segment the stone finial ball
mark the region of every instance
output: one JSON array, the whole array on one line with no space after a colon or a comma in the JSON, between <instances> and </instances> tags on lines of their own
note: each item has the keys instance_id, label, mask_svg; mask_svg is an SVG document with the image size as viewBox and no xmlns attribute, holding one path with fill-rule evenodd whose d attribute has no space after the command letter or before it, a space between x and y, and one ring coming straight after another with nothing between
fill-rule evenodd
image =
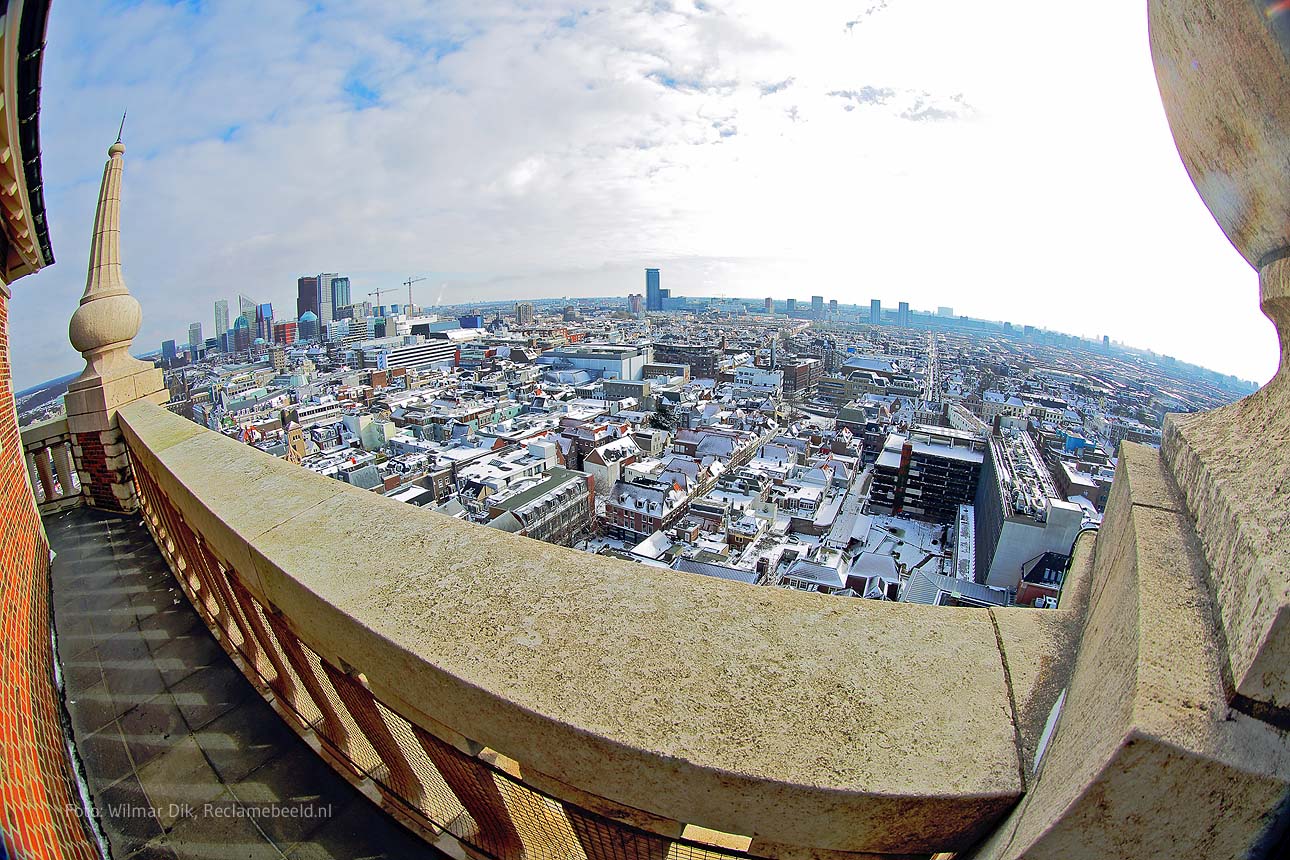
<instances>
[{"instance_id":1,"label":"stone finial ball","mask_svg":"<svg viewBox=\"0 0 1290 860\"><path fill-rule=\"evenodd\" d=\"M1150 46L1164 108L1181 158L1197 190L1230 241L1253 267L1285 254L1290 246L1290 4L1277 0L1149 0Z\"/></svg>"},{"instance_id":2,"label":"stone finial ball","mask_svg":"<svg viewBox=\"0 0 1290 860\"><path fill-rule=\"evenodd\" d=\"M79 306L72 316L69 327L69 338L74 348L83 354L113 344L132 341L141 326L141 307L137 300L129 294L120 294L106 297L93 299Z\"/></svg>"}]
</instances>

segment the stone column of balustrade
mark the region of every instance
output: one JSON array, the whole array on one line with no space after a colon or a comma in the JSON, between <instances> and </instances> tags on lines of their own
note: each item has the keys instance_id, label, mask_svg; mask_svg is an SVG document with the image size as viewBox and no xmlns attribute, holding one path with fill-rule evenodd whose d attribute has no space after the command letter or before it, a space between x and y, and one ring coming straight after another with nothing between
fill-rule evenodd
<instances>
[{"instance_id":1,"label":"stone column of balustrade","mask_svg":"<svg viewBox=\"0 0 1290 860\"><path fill-rule=\"evenodd\" d=\"M34 495L41 486L40 478L36 463L36 452L28 450L24 452L24 457L28 473L29 482Z\"/></svg>"},{"instance_id":2,"label":"stone column of balustrade","mask_svg":"<svg viewBox=\"0 0 1290 860\"><path fill-rule=\"evenodd\" d=\"M67 498L76 494L77 490L73 478L74 469L69 444L61 441L50 447L54 470L60 486L60 498Z\"/></svg>"},{"instance_id":3,"label":"stone column of balustrade","mask_svg":"<svg viewBox=\"0 0 1290 860\"><path fill-rule=\"evenodd\" d=\"M43 494L42 502L52 502L56 497L51 469L50 455L48 448L41 448L33 454L39 485Z\"/></svg>"}]
</instances>

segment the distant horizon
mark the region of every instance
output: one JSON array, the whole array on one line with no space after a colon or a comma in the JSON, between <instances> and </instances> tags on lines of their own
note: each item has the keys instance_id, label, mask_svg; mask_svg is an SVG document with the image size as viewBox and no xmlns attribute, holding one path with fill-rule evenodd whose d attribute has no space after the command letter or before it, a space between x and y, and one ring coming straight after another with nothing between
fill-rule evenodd
<instances>
[{"instance_id":1,"label":"distant horizon","mask_svg":"<svg viewBox=\"0 0 1290 860\"><path fill-rule=\"evenodd\" d=\"M629 294L611 295L513 297L448 303L427 306L417 305L419 310L434 312L442 309L513 305L520 302L603 301L619 300L625 303ZM911 303L910 312L937 316L936 311L939 307L951 307L954 311L953 317L937 317L941 319L963 319L996 324L1012 323L1014 333L1020 334L1027 325L1040 332L1076 338L1090 345L1100 343L1101 336L1072 333L1044 326L1010 320L981 317L960 313L955 305L939 305L933 308L917 307ZM1145 347L1125 343L1112 338L1111 344L1122 350L1173 360L1182 365L1217 374L1241 384L1257 388L1264 384L1256 380L1248 379ZM22 396L74 377L80 373L79 369L68 373L36 383L16 392L15 396ZM797 296L781 298L770 296L753 297L745 296L722 296L721 300L754 304L768 297L779 303L792 297L809 309L810 295L803 299ZM159 343L155 348L143 350L132 349L131 354L144 360L161 354L161 348ZM853 308L862 312L868 308L868 304L839 302L839 308ZM187 340L178 336L162 340L175 340L177 346L187 346ZM686 295L678 298L697 299L719 298L714 296ZM396 305L404 306L406 301L385 301L382 306ZM883 310L894 309L899 306L883 303ZM237 316L231 312L237 296L230 303L230 320ZM806 323L815 321L804 317L792 318ZM765 319L763 314L750 314L753 319ZM290 321L296 317L277 318L275 314L275 320ZM866 321L860 320L855 324L868 325ZM824 295L826 306L830 299L828 295ZM893 324L885 324L889 327L900 327Z\"/></svg>"}]
</instances>

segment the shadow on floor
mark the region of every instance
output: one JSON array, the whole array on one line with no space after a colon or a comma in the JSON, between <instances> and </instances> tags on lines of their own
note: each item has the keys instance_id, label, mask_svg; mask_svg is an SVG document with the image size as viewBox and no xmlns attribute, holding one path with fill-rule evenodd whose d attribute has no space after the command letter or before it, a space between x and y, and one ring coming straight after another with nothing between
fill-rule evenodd
<instances>
[{"instance_id":1,"label":"shadow on floor","mask_svg":"<svg viewBox=\"0 0 1290 860\"><path fill-rule=\"evenodd\" d=\"M140 520L78 507L43 520L56 557L52 569L54 620L74 737L91 794L115 860L165 858L446 858L395 822L336 773L287 726L232 663L189 604Z\"/></svg>"}]
</instances>

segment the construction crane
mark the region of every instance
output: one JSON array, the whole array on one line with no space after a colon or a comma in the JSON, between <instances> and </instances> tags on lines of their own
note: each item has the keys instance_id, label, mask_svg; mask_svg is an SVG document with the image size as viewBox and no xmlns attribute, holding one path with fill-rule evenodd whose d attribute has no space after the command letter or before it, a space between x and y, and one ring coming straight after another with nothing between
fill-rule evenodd
<instances>
[{"instance_id":1,"label":"construction crane","mask_svg":"<svg viewBox=\"0 0 1290 860\"><path fill-rule=\"evenodd\" d=\"M393 288L383 288L385 289L378 288L377 290L368 293L369 297L376 296L376 305L378 308L381 304L380 298L383 293L393 292Z\"/></svg>"},{"instance_id":2,"label":"construction crane","mask_svg":"<svg viewBox=\"0 0 1290 860\"><path fill-rule=\"evenodd\" d=\"M428 280L424 277L420 277L414 278L410 276L403 284L408 287L408 312L411 313L411 310L414 305L413 296L412 285L417 282Z\"/></svg>"}]
</instances>

